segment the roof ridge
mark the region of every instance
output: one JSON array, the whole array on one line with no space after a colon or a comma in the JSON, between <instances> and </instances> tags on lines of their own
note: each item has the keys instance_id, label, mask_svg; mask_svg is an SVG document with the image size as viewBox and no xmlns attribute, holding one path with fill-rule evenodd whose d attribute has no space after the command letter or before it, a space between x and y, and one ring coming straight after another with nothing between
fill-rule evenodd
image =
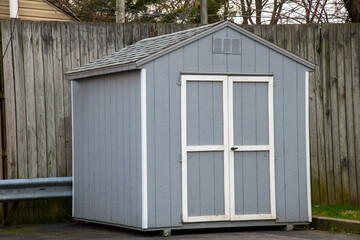
<instances>
[{"instance_id":1,"label":"roof ridge","mask_svg":"<svg viewBox=\"0 0 360 240\"><path fill-rule=\"evenodd\" d=\"M166 36L166 37L175 35L180 34L185 32L189 32L202 29L203 28L209 28L215 26L224 22L226 21L220 21L210 24L203 25L193 28L186 29L184 30L178 31L171 33L160 35L152 37L145 38L138 41L132 44L133 45L137 44L135 43L144 42L150 40L156 40L158 38L162 38ZM131 46L130 44L129 46Z\"/></svg>"}]
</instances>

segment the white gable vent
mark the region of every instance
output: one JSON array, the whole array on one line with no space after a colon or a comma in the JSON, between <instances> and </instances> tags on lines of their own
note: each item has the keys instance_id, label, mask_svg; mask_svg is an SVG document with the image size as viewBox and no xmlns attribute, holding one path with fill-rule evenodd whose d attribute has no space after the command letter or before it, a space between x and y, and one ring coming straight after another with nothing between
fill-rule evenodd
<instances>
[{"instance_id":1,"label":"white gable vent","mask_svg":"<svg viewBox=\"0 0 360 240\"><path fill-rule=\"evenodd\" d=\"M213 38L213 53L240 54L241 54L241 39L239 38Z\"/></svg>"}]
</instances>

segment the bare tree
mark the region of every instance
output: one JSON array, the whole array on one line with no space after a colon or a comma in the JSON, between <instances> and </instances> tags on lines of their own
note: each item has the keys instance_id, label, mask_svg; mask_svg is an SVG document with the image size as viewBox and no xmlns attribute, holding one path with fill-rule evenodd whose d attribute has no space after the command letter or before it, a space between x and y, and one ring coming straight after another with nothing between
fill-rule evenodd
<instances>
[{"instance_id":1,"label":"bare tree","mask_svg":"<svg viewBox=\"0 0 360 240\"><path fill-rule=\"evenodd\" d=\"M299 23L314 23L318 24L330 22L345 22L350 20L353 22L360 22L360 0L207 0L208 12L208 18L210 23L229 19L242 24L276 24ZM126 17L127 21L145 22L166 22L189 23L200 23L200 0L126 0ZM115 21L115 0L49 0L58 3L61 7L65 7L72 10L82 21L97 21L108 22Z\"/></svg>"},{"instance_id":2,"label":"bare tree","mask_svg":"<svg viewBox=\"0 0 360 240\"><path fill-rule=\"evenodd\" d=\"M337 22L342 22L347 21L348 17L342 1L348 1L346 0L242 0L238 1L234 0L231 2L238 7L241 19L243 24L254 24L254 19L256 24L301 23L314 23ZM355 1L360 1L360 0L352 0Z\"/></svg>"}]
</instances>

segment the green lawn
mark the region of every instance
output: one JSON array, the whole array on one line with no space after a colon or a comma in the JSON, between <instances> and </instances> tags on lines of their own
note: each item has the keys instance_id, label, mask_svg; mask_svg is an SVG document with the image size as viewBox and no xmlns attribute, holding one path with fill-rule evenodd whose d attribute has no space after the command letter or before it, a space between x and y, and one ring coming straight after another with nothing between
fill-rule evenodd
<instances>
[{"instance_id":1,"label":"green lawn","mask_svg":"<svg viewBox=\"0 0 360 240\"><path fill-rule=\"evenodd\" d=\"M360 222L360 207L356 206L329 206L313 205L312 208L312 212L313 216L321 216L328 217L345 219L354 220L359 220Z\"/></svg>"}]
</instances>

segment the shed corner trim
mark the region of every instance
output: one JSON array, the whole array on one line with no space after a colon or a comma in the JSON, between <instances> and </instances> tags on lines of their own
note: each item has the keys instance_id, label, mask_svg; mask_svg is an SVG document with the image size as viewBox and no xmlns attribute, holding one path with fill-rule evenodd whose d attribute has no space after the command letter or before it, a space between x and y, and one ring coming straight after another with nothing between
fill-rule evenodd
<instances>
[{"instance_id":1,"label":"shed corner trim","mask_svg":"<svg viewBox=\"0 0 360 240\"><path fill-rule=\"evenodd\" d=\"M148 226L148 197L147 174L147 117L146 110L147 112L146 103L147 105L146 96L146 69L142 69L140 74L141 84L141 120L141 149L142 181L142 228L147 230Z\"/></svg>"}]
</instances>

